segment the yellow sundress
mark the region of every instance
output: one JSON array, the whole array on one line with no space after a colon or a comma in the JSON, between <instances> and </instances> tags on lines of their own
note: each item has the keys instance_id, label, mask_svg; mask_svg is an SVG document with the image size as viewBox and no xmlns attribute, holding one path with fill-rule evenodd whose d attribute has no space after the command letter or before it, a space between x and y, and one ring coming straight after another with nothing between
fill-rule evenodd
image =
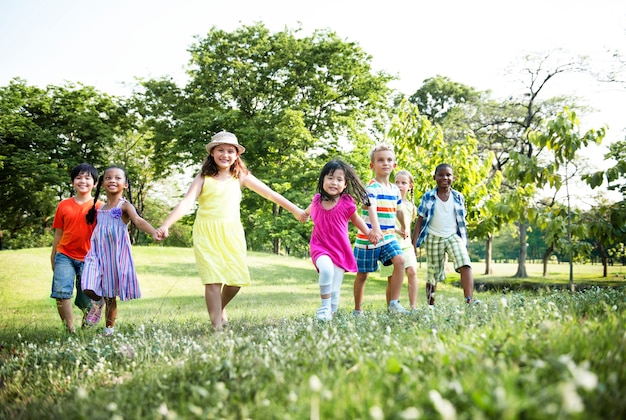
<instances>
[{"instance_id":1,"label":"yellow sundress","mask_svg":"<svg viewBox=\"0 0 626 420\"><path fill-rule=\"evenodd\" d=\"M193 227L193 244L195 257L201 281L205 284L213 284L220 283L233 286L250 286L250 276L247 261L245 234L240 217L240 203L242 195L239 180L233 177L224 181L220 181L205 175L202 191L198 199L199 206Z\"/></svg>"}]
</instances>

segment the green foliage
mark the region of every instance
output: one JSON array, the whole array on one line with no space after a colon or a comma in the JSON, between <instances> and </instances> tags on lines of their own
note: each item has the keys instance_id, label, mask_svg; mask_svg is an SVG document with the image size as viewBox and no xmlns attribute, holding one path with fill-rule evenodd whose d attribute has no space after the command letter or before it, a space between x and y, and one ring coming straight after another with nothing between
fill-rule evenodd
<instances>
[{"instance_id":1,"label":"green foliage","mask_svg":"<svg viewBox=\"0 0 626 420\"><path fill-rule=\"evenodd\" d=\"M474 137L468 136L458 141L444 139L441 127L433 124L424 116L420 114L416 106L405 100L398 105L396 113L388 132L388 136L396 147L398 167L410 171L414 177L415 197L417 205L424 193L436 186L433 180L435 166L444 163L450 164L453 168L456 180L452 187L465 195L468 214L469 232L471 237L476 234L475 227L492 217L490 211L498 200L500 175L490 176L493 154L487 153L483 156L477 153L477 142ZM414 159L419 155L421 159Z\"/></svg>"},{"instance_id":2,"label":"green foliage","mask_svg":"<svg viewBox=\"0 0 626 420\"><path fill-rule=\"evenodd\" d=\"M0 228L6 241L0 248L17 244L12 238L31 232L36 233L50 227L58 200L71 195L69 173L79 163L88 162L96 166L102 162L108 162L110 150L121 130L127 129L128 125L125 109L114 99L87 86L69 84L61 87L49 86L45 89L28 86L24 80L15 79L7 86L0 88L0 177L3 181L3 204L0 208Z\"/></svg>"},{"instance_id":3,"label":"green foliage","mask_svg":"<svg viewBox=\"0 0 626 420\"><path fill-rule=\"evenodd\" d=\"M142 92L137 93L137 111L146 117L157 157L156 168L163 168L183 162L198 162L205 158L204 146L212 134L223 129L234 132L246 147L246 153L242 156L254 175L301 207L306 207L313 195L319 169L330 158L343 154L345 148L360 143L366 131L364 127L376 127L384 116L390 89L385 85L393 78L383 73L375 73L370 66L371 59L357 44L341 40L331 31L317 31L306 37L297 36L299 31L285 30L273 34L261 23L228 32L213 28L190 47L189 83L180 89L168 79L144 81ZM268 245L278 252L283 244L301 254L306 248L307 228L280 209L255 194L245 194L241 207L244 226L252 249L265 249Z\"/></svg>"}]
</instances>

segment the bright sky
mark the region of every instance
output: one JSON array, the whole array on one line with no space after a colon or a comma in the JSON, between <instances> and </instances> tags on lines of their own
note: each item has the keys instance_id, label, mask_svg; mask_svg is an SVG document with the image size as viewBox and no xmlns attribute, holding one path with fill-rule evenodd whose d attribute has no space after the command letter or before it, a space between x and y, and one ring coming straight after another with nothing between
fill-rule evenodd
<instances>
[{"instance_id":1,"label":"bright sky","mask_svg":"<svg viewBox=\"0 0 626 420\"><path fill-rule=\"evenodd\" d=\"M515 95L523 91L523 84L510 84L513 77L505 71L527 53L541 53L560 47L573 54L597 54L607 50L619 50L626 55L626 1L620 0L508 0L443 0L426 2L416 0L373 2L358 0L324 0L308 1L286 0L109 0L96 2L83 0L0 0L0 86L5 86L13 77L19 77L36 86L60 85L67 81L91 85L108 94L125 95L131 90L123 84L132 84L136 77L158 77L169 75L182 83L188 58L187 47L194 42L194 36L204 36L212 26L231 31L245 24L261 22L274 31L301 26L306 34L316 29L329 29L337 33L340 38L358 43L373 59L373 67L399 77L392 87L411 95L426 78L441 75L478 89L491 89L496 97ZM624 139L626 89L576 82L559 87L564 93L582 96L600 111L582 120L595 127L609 123L609 138Z\"/></svg>"}]
</instances>

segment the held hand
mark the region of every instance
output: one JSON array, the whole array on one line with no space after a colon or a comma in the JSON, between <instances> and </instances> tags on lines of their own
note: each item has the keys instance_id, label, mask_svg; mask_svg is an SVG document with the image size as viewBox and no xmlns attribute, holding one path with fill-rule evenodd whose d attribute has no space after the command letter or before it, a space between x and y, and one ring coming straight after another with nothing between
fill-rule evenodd
<instances>
[{"instance_id":1,"label":"held hand","mask_svg":"<svg viewBox=\"0 0 626 420\"><path fill-rule=\"evenodd\" d=\"M167 238L169 236L169 232L167 227L161 226L156 230L157 234L160 239L158 240L163 240Z\"/></svg>"},{"instance_id":2,"label":"held hand","mask_svg":"<svg viewBox=\"0 0 626 420\"><path fill-rule=\"evenodd\" d=\"M309 214L306 213L306 211L303 211L301 215L298 218L299 221L303 223L308 221L309 217Z\"/></svg>"},{"instance_id":3,"label":"held hand","mask_svg":"<svg viewBox=\"0 0 626 420\"><path fill-rule=\"evenodd\" d=\"M297 218L295 219L301 222L306 222L308 219L309 215L304 210L298 209L298 212L294 213L294 217Z\"/></svg>"},{"instance_id":4,"label":"held hand","mask_svg":"<svg viewBox=\"0 0 626 420\"><path fill-rule=\"evenodd\" d=\"M369 242L375 245L377 244L379 240L378 237L373 230L370 230L368 234L367 234Z\"/></svg>"}]
</instances>

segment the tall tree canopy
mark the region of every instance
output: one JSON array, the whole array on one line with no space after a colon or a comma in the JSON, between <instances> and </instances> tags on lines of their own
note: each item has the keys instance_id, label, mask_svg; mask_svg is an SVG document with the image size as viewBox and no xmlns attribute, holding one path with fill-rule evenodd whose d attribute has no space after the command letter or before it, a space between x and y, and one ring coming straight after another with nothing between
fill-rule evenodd
<instances>
[{"instance_id":1,"label":"tall tree canopy","mask_svg":"<svg viewBox=\"0 0 626 420\"><path fill-rule=\"evenodd\" d=\"M69 195L70 191L69 173L74 166L84 161L97 165L108 157L108 150L115 140L116 135L128 125L125 109L112 98L89 87L71 84L62 87L50 86L45 89L29 86L23 80L15 79L8 86L0 87L0 178L3 182L2 193L3 204L0 208L0 229L8 234L4 241L14 240L20 232L25 238L33 233L41 233L48 225L59 199Z\"/></svg>"},{"instance_id":2,"label":"tall tree canopy","mask_svg":"<svg viewBox=\"0 0 626 420\"><path fill-rule=\"evenodd\" d=\"M371 58L357 44L339 39L335 33L324 30L299 38L299 31L286 30L272 34L262 23L228 32L214 28L190 47L189 80L181 89L168 79L146 81L139 99L152 130L156 154L161 154L163 165L186 163L198 164L205 156L204 147L212 134L223 129L234 132L247 149L243 158L256 176L266 182L274 189L303 206L307 204L316 183L317 171L329 157L348 153L346 145L350 145L352 153L366 153L372 133L379 133L386 114L390 91L386 84L393 78L386 74L374 72L370 64ZM260 244L272 240L274 252L280 248L280 238L289 241L288 231L301 231L296 221L276 218L281 210L252 194L246 194L242 205L244 223L251 243Z\"/></svg>"}]
</instances>

